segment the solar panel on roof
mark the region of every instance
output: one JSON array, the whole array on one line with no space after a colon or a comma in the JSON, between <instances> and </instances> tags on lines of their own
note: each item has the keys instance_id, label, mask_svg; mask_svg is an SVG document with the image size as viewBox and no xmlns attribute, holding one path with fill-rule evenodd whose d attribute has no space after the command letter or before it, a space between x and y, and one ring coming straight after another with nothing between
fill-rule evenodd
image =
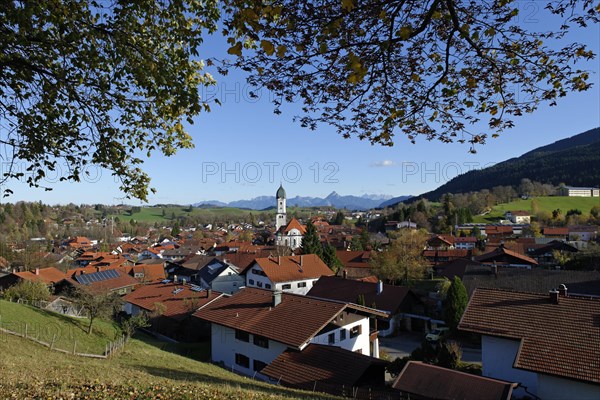
<instances>
[{"instance_id":1,"label":"solar panel on roof","mask_svg":"<svg viewBox=\"0 0 600 400\"><path fill-rule=\"evenodd\" d=\"M170 283L172 281L168 279L165 279L161 281L161 283L166 284Z\"/></svg>"},{"instance_id":2,"label":"solar panel on roof","mask_svg":"<svg viewBox=\"0 0 600 400\"><path fill-rule=\"evenodd\" d=\"M84 274L75 276L75 280L79 283L84 285L88 285L92 283L97 282L103 281L111 279L118 278L119 274L117 270L108 270L104 271L100 271L88 274Z\"/></svg>"},{"instance_id":3,"label":"solar panel on roof","mask_svg":"<svg viewBox=\"0 0 600 400\"><path fill-rule=\"evenodd\" d=\"M176 288L178 289L173 290L172 294L173 292L173 294L177 294L183 291L185 289L181 288Z\"/></svg>"},{"instance_id":4,"label":"solar panel on roof","mask_svg":"<svg viewBox=\"0 0 600 400\"><path fill-rule=\"evenodd\" d=\"M203 290L202 287L196 285L192 285L190 289L195 292L199 292Z\"/></svg>"}]
</instances>

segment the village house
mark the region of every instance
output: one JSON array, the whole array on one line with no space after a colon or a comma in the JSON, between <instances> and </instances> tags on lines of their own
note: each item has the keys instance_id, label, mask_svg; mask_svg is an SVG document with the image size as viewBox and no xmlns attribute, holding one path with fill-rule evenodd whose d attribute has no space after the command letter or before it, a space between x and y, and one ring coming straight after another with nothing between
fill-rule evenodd
<instances>
[{"instance_id":1,"label":"village house","mask_svg":"<svg viewBox=\"0 0 600 400\"><path fill-rule=\"evenodd\" d=\"M359 278L367 277L372 275L372 271L370 261L372 250L362 251L355 251L337 250L336 255L343 265L343 274L348 278L354 279Z\"/></svg>"},{"instance_id":2,"label":"village house","mask_svg":"<svg viewBox=\"0 0 600 400\"><path fill-rule=\"evenodd\" d=\"M149 317L152 331L179 341L191 342L205 340L210 337L210 327L196 318L190 317L195 311L221 296L220 292L205 290L195 285L167 280L141 286L123 297L124 304L123 311L132 317L143 312Z\"/></svg>"},{"instance_id":3,"label":"village house","mask_svg":"<svg viewBox=\"0 0 600 400\"><path fill-rule=\"evenodd\" d=\"M232 294L236 292L245 285L246 281L245 277L241 275L236 267L214 257L212 260L199 270L198 281L199 284L202 288L215 290L224 293Z\"/></svg>"},{"instance_id":4,"label":"village house","mask_svg":"<svg viewBox=\"0 0 600 400\"><path fill-rule=\"evenodd\" d=\"M379 357L379 344L376 332L371 332L369 318L385 314L378 311L356 305L255 288L245 288L233 295L221 297L196 312L194 316L211 323L211 358L213 362L221 363L227 368L246 375L268 379L259 372L287 350L303 351L311 344L319 344L339 347L346 350L374 357Z\"/></svg>"},{"instance_id":5,"label":"village house","mask_svg":"<svg viewBox=\"0 0 600 400\"><path fill-rule=\"evenodd\" d=\"M517 397L528 396L545 400L562 399L600 399L600 336L598 332L598 316L600 312L600 299L568 295L565 285L545 294L540 294L492 289L476 289L459 324L459 330L481 334L483 376L520 384L513 393Z\"/></svg>"},{"instance_id":6,"label":"village house","mask_svg":"<svg viewBox=\"0 0 600 400\"><path fill-rule=\"evenodd\" d=\"M316 281L307 296L363 305L385 312L388 316L376 318L377 325L373 329L378 331L381 338L393 335L398 330L412 331L410 330L426 331L426 322L430 319L424 315L424 307L418 296L407 287L388 285L380 281L373 283L335 277L323 276Z\"/></svg>"},{"instance_id":7,"label":"village house","mask_svg":"<svg viewBox=\"0 0 600 400\"><path fill-rule=\"evenodd\" d=\"M510 400L514 389L517 384L475 375L415 361L409 361L392 384L393 388L401 392L408 399L448 400Z\"/></svg>"},{"instance_id":8,"label":"village house","mask_svg":"<svg viewBox=\"0 0 600 400\"><path fill-rule=\"evenodd\" d=\"M73 276L73 280L65 280L68 282L74 282L86 288L93 293L100 293L109 292L116 293L120 295L124 295L132 291L136 286L140 285L140 282L132 276L121 270L117 269L108 269L108 270L90 273L77 274Z\"/></svg>"},{"instance_id":9,"label":"village house","mask_svg":"<svg viewBox=\"0 0 600 400\"><path fill-rule=\"evenodd\" d=\"M54 285L68 277L68 275L54 267L48 267L46 268L37 268L33 271L24 271L20 272L14 271L6 275L0 277L0 290L4 290L23 281L32 281L30 282L40 281L46 284L52 292Z\"/></svg>"},{"instance_id":10,"label":"village house","mask_svg":"<svg viewBox=\"0 0 600 400\"><path fill-rule=\"evenodd\" d=\"M526 211L521 210L518 210L514 211L507 211L504 216L514 224L529 224L531 221L531 213Z\"/></svg>"},{"instance_id":11,"label":"village house","mask_svg":"<svg viewBox=\"0 0 600 400\"><path fill-rule=\"evenodd\" d=\"M262 258L256 258L251 266L246 271L246 286L274 290L280 290L286 292L300 294L306 294L312 287L314 282L322 276L334 276L333 272L316 254L306 254L308 255L290 256L282 256Z\"/></svg>"},{"instance_id":12,"label":"village house","mask_svg":"<svg viewBox=\"0 0 600 400\"><path fill-rule=\"evenodd\" d=\"M494 266L504 266L524 268L530 269L538 265L537 261L529 257L506 248L501 244L497 249L491 252L475 257L475 260L485 265Z\"/></svg>"}]
</instances>

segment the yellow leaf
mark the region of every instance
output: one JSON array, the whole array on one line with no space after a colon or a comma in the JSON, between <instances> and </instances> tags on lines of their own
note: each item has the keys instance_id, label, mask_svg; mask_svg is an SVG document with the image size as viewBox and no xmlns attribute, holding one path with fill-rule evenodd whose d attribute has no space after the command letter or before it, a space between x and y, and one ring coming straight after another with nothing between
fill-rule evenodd
<instances>
[{"instance_id":1,"label":"yellow leaf","mask_svg":"<svg viewBox=\"0 0 600 400\"><path fill-rule=\"evenodd\" d=\"M397 33L401 39L409 39L412 32L412 28L409 26L403 26Z\"/></svg>"},{"instance_id":2,"label":"yellow leaf","mask_svg":"<svg viewBox=\"0 0 600 400\"><path fill-rule=\"evenodd\" d=\"M228 54L240 56L242 55L242 44L241 42L237 42L236 44L228 49Z\"/></svg>"},{"instance_id":3,"label":"yellow leaf","mask_svg":"<svg viewBox=\"0 0 600 400\"><path fill-rule=\"evenodd\" d=\"M411 79L416 82L420 82L421 80L420 75L419 75L415 73L414 72L411 76Z\"/></svg>"},{"instance_id":4,"label":"yellow leaf","mask_svg":"<svg viewBox=\"0 0 600 400\"><path fill-rule=\"evenodd\" d=\"M355 8L354 1L352 0L342 0L341 3L341 8L347 12L353 11L351 10Z\"/></svg>"},{"instance_id":5,"label":"yellow leaf","mask_svg":"<svg viewBox=\"0 0 600 400\"><path fill-rule=\"evenodd\" d=\"M284 57L287 50L287 47L283 45L279 45L277 48L277 50L276 55L281 58Z\"/></svg>"},{"instance_id":6,"label":"yellow leaf","mask_svg":"<svg viewBox=\"0 0 600 400\"><path fill-rule=\"evenodd\" d=\"M266 40L262 40L261 43L261 47L265 52L267 55L271 56L274 52L275 51L274 46L272 43Z\"/></svg>"}]
</instances>

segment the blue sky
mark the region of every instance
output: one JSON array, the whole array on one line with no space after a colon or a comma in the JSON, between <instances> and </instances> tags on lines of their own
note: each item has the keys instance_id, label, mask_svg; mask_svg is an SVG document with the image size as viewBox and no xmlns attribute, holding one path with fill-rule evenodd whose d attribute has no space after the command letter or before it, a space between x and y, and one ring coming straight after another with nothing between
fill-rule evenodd
<instances>
[{"instance_id":1,"label":"blue sky","mask_svg":"<svg viewBox=\"0 0 600 400\"><path fill-rule=\"evenodd\" d=\"M600 126L600 60L596 60L585 66L595 72L591 77L595 87L584 93L571 93L554 107L541 107L537 112L517 119L515 128L479 147L477 154L469 154L467 145L430 142L420 138L414 146L404 136L397 136L395 147L373 146L357 139L344 140L329 126L321 125L317 131L309 131L292 122L297 105L285 105L282 115L275 115L267 93L263 91L258 101L249 98L247 86L241 73L233 73L225 77L216 75L218 85L205 94L218 96L223 106L213 106L212 112L199 115L190 129L196 147L192 150L184 150L169 158L153 155L144 166L158 192L149 198L149 204L164 203L189 204L204 200L228 201L274 194L281 181L289 196L325 196L333 191L343 194L361 194L415 195L434 189L458 174L518 156L532 149ZM52 183L53 191L30 189L20 183L10 182L10 188L16 193L5 201L42 201L47 204L72 203L139 204L138 200L124 200L117 184L107 171L92 169L86 183ZM570 38L586 42L597 55L600 51L600 27L596 26L576 33ZM202 54L205 58L224 55L226 47L219 38L208 40ZM545 26L540 19L532 18L531 25L542 30ZM531 14L532 9L523 8Z\"/></svg>"}]
</instances>

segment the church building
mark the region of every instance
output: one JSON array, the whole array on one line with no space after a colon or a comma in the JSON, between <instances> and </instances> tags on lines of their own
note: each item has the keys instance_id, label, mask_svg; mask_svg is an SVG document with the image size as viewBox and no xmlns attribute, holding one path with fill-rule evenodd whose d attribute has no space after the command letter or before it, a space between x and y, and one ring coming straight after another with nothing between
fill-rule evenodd
<instances>
[{"instance_id":1,"label":"church building","mask_svg":"<svg viewBox=\"0 0 600 400\"><path fill-rule=\"evenodd\" d=\"M288 224L287 222L286 207L286 192L281 184L276 193L277 212L275 221L276 233L276 245L289 247L293 250L301 247L303 235L305 234L306 230L305 226L301 224L296 218L292 218Z\"/></svg>"}]
</instances>

